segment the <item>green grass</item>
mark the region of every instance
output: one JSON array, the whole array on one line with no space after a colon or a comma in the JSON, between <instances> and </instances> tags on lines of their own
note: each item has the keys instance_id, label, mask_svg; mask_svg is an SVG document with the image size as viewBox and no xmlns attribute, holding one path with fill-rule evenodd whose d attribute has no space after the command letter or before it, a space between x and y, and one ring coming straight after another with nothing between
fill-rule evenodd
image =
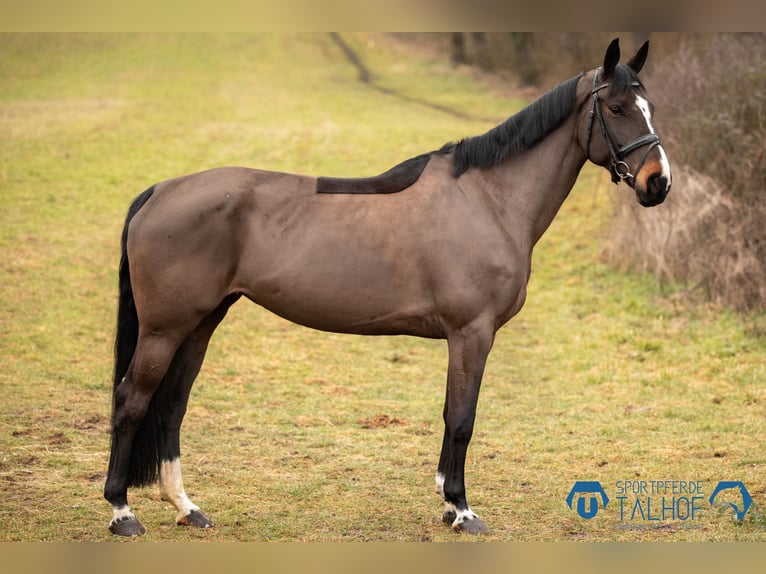
<instances>
[{"instance_id":1,"label":"green grass","mask_svg":"<svg viewBox=\"0 0 766 574\"><path fill-rule=\"evenodd\" d=\"M487 122L462 120L367 88L327 35L0 35L0 362L0 540L112 540L106 528L112 511L101 496L108 456L111 360L120 229L130 199L157 180L223 164L330 175L373 175L410 156L491 127ZM612 194L630 192L610 185L602 172L589 167L535 253L527 306L499 335L486 372L467 472L470 502L492 529L491 540L766 540L764 469L766 465L766 375L763 319L746 319L703 303L679 288L658 288L651 278L614 272L599 261ZM411 338L366 338L320 333L294 326L254 306L240 302L218 330L194 390L182 437L187 492L217 523L211 532L175 527L174 513L151 487L131 492L131 503L154 540L457 540L439 521L442 504L432 489L441 441L441 411L446 371L446 344ZM690 529L674 524L643 530L621 528L613 508L585 522L563 502L575 480L600 480L610 492L616 480L705 480L709 493L718 480L742 480L757 505L742 524L710 510ZM373 69L380 84L481 117L503 119L522 104L499 96L487 85L427 55L408 53L383 37L348 37Z\"/></svg>"}]
</instances>

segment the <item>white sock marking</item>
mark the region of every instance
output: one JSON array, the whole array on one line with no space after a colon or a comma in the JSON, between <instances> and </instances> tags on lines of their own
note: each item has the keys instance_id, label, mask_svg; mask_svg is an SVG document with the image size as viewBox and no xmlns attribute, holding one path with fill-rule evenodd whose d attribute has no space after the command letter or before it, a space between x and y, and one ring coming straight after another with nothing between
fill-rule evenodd
<instances>
[{"instance_id":1,"label":"white sock marking","mask_svg":"<svg viewBox=\"0 0 766 574\"><path fill-rule=\"evenodd\" d=\"M444 497L444 490L445 476L441 473L437 471L435 478L436 489L436 493Z\"/></svg>"},{"instance_id":2,"label":"white sock marking","mask_svg":"<svg viewBox=\"0 0 766 574\"><path fill-rule=\"evenodd\" d=\"M469 507L463 510L455 510L457 516L455 520L453 521L452 526L454 528L460 524L466 521L478 518L478 515L476 514Z\"/></svg>"},{"instance_id":3,"label":"white sock marking","mask_svg":"<svg viewBox=\"0 0 766 574\"><path fill-rule=\"evenodd\" d=\"M461 524L466 521L478 518L478 515L473 512L470 507L460 510L452 503L445 500L445 513L453 513L457 516L452 523L452 527L456 528ZM435 477L436 491L439 494L444 498L444 490L445 476L441 473L437 472Z\"/></svg>"},{"instance_id":4,"label":"white sock marking","mask_svg":"<svg viewBox=\"0 0 766 574\"><path fill-rule=\"evenodd\" d=\"M133 519L136 517L128 505L124 505L126 506L116 507L113 508L113 518L109 525L111 525L122 520Z\"/></svg>"},{"instance_id":5,"label":"white sock marking","mask_svg":"<svg viewBox=\"0 0 766 574\"><path fill-rule=\"evenodd\" d=\"M177 521L182 518L190 514L192 511L199 510L199 507L192 503L185 493L182 479L180 458L176 458L171 461L163 461L160 468L160 492L162 499L168 501L177 509L178 513L176 519Z\"/></svg>"}]
</instances>

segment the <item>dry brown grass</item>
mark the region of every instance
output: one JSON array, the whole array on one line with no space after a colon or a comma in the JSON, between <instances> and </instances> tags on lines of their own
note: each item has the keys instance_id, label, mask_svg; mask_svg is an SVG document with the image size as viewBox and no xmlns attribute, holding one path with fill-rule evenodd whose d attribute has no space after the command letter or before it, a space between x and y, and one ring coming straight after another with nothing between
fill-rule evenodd
<instances>
[{"instance_id":1,"label":"dry brown grass","mask_svg":"<svg viewBox=\"0 0 766 574\"><path fill-rule=\"evenodd\" d=\"M644 210L629 197L621 195L615 203L615 213L609 242L603 252L608 261L624 269L650 272L663 282L686 283L692 289L701 289L712 301L743 310L766 304L766 269L763 237L764 231L762 211L730 194L712 177L696 172L688 168L675 168L673 189L662 209Z\"/></svg>"}]
</instances>

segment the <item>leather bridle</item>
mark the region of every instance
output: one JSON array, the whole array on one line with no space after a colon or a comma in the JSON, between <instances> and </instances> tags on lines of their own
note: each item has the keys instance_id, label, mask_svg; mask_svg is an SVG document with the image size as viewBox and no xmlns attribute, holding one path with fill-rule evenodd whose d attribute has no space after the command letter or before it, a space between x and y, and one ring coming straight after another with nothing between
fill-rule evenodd
<instances>
[{"instance_id":1,"label":"leather bridle","mask_svg":"<svg viewBox=\"0 0 766 574\"><path fill-rule=\"evenodd\" d=\"M590 112L590 120L587 131L587 156L590 160L590 153L592 130L594 118L597 118L604 138L608 145L612 160L609 169L614 183L627 180L629 185L633 185L635 177L630 171L630 167L623 159L633 151L644 146L648 146L635 172L639 173L650 151L660 144L659 136L653 133L643 135L620 147L616 144L609 131L599 101L599 91L610 86L609 82L600 84L598 82L600 67L594 74L592 93L592 108ZM630 87L641 87L640 82L633 82Z\"/></svg>"}]
</instances>

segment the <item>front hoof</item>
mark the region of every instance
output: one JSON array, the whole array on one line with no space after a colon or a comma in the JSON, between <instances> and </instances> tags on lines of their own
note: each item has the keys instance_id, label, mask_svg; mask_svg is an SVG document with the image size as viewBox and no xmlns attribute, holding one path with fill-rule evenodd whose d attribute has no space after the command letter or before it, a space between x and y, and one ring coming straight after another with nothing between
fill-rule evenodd
<instances>
[{"instance_id":1,"label":"front hoof","mask_svg":"<svg viewBox=\"0 0 766 574\"><path fill-rule=\"evenodd\" d=\"M455 521L457 517L457 513L453 510L448 510L443 513L442 518L442 522L448 525L452 525L454 521Z\"/></svg>"},{"instance_id":2,"label":"front hoof","mask_svg":"<svg viewBox=\"0 0 766 574\"><path fill-rule=\"evenodd\" d=\"M126 516L121 518L112 520L109 525L109 531L116 535L127 537L135 537L143 535L146 531L142 524L133 516Z\"/></svg>"},{"instance_id":3,"label":"front hoof","mask_svg":"<svg viewBox=\"0 0 766 574\"><path fill-rule=\"evenodd\" d=\"M210 528L214 526L212 522L201 510L193 510L191 513L177 520L177 525L192 526L200 528Z\"/></svg>"},{"instance_id":4,"label":"front hoof","mask_svg":"<svg viewBox=\"0 0 766 574\"><path fill-rule=\"evenodd\" d=\"M489 529L486 525L478 516L474 516L473 518L465 519L461 522L457 523L453 523L452 527L455 531L460 533L464 532L468 534L476 535L489 533Z\"/></svg>"}]
</instances>

